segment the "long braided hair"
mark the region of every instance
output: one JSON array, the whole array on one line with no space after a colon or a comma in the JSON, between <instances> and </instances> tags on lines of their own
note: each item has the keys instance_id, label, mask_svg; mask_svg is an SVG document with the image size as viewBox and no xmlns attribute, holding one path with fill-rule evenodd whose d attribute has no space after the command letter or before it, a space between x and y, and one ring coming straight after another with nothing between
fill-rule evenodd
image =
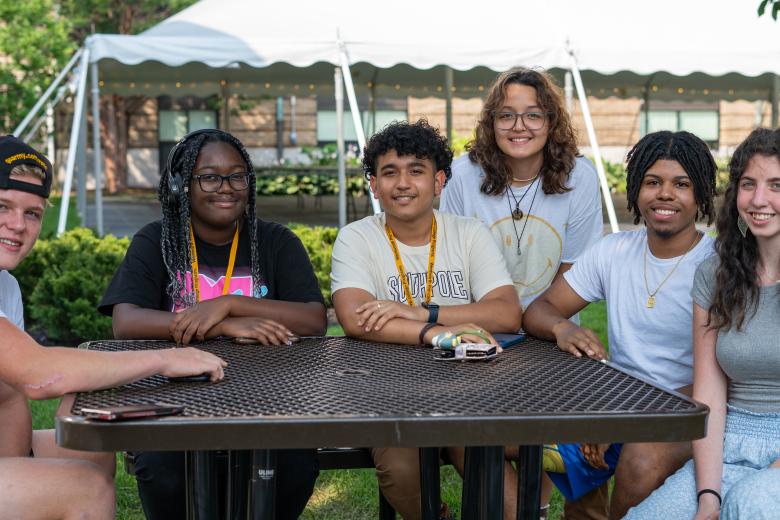
<instances>
[{"instance_id":1,"label":"long braided hair","mask_svg":"<svg viewBox=\"0 0 780 520\"><path fill-rule=\"evenodd\" d=\"M756 312L760 295L758 269L759 254L755 237L748 231L744 238L737 228L738 211L736 206L740 180L752 158L757 155L775 157L780 161L780 129L759 128L754 130L736 149L729 164L729 182L725 191L723 204L719 211L716 226L717 231L716 248L719 258L719 264L716 270L716 284L709 312L709 327L727 330L734 326L738 332L744 323L748 311Z\"/></svg>"},{"instance_id":2,"label":"long braided hair","mask_svg":"<svg viewBox=\"0 0 780 520\"><path fill-rule=\"evenodd\" d=\"M717 166L707 145L699 138L693 134L685 131L674 132L668 131L660 131L646 135L628 152L626 173L627 181L627 209L634 212L634 224L638 224L642 218L638 205L638 195L646 172L657 160L670 160L678 162L685 171L693 184L694 197L698 207L696 221L706 216L708 225L714 220L714 198L716 190L715 182Z\"/></svg>"},{"instance_id":3,"label":"long braided hair","mask_svg":"<svg viewBox=\"0 0 780 520\"><path fill-rule=\"evenodd\" d=\"M562 194L572 189L566 185L570 174L574 167L577 154L576 133L566 108L562 93L552 77L544 71L524 68L518 68L503 73L497 77L485 100L476 129L475 136L467 145L469 159L483 169L485 176L480 188L480 192L493 196L502 196L511 182L512 174L504 154L497 145L494 124L495 114L504 101L507 87L514 84L528 86L535 89L538 103L547 114L548 137L543 150L543 164L541 172L542 188L545 194Z\"/></svg>"},{"instance_id":4,"label":"long braided hair","mask_svg":"<svg viewBox=\"0 0 780 520\"><path fill-rule=\"evenodd\" d=\"M238 150L246 164L249 175L248 198L245 214L245 223L248 227L251 245L250 267L254 292L261 287L259 252L257 241L256 196L256 180L251 159L241 142L229 133L218 130L210 130L186 137L179 142L160 180L158 194L162 209L162 227L161 242L162 254L169 280L166 291L176 307L189 307L198 303L193 284L187 287L185 281L185 273L191 271L190 238L191 206L190 189L193 171L199 154L204 145L214 142L224 142L232 145ZM180 178L180 192L178 197L171 197L171 183L178 181L174 177ZM168 172L168 168L172 169L173 175Z\"/></svg>"}]
</instances>

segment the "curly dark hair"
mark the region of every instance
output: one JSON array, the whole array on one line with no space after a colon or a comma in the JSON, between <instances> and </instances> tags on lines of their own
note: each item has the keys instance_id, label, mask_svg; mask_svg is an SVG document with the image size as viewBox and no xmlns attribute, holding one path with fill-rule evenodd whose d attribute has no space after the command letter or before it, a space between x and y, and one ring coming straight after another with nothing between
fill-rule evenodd
<instances>
[{"instance_id":1,"label":"curly dark hair","mask_svg":"<svg viewBox=\"0 0 780 520\"><path fill-rule=\"evenodd\" d=\"M696 220L706 215L708 225L714 220L714 197L716 193L716 175L717 167L711 152L706 144L694 134L684 131L675 132L667 131L660 131L645 135L628 153L626 173L628 210L634 212L634 224L638 224L642 218L637 202L643 179L648 169L658 160L670 160L678 162L692 181L695 200L698 206Z\"/></svg>"},{"instance_id":2,"label":"curly dark hair","mask_svg":"<svg viewBox=\"0 0 780 520\"><path fill-rule=\"evenodd\" d=\"M445 185L452 175L451 166L453 155L446 138L439 133L438 129L431 126L424 117L414 123L396 121L385 126L382 130L371 137L364 148L362 164L366 180L375 175L378 158L393 149L399 156L412 155L420 159L429 159L434 163L435 171L443 170L445 174Z\"/></svg>"},{"instance_id":3,"label":"curly dark hair","mask_svg":"<svg viewBox=\"0 0 780 520\"><path fill-rule=\"evenodd\" d=\"M219 130L211 130L189 137L185 137L176 148L171 162L173 171L182 178L184 189L177 200L170 196L170 185L171 177L166 169L161 176L157 194L162 207L162 230L161 241L162 255L167 271L169 281L166 292L176 306L188 307L197 304L193 286L187 289L184 278L180 273L185 273L191 269L192 260L190 256L190 224L191 202L189 188L192 178L192 174L200 151L206 144L214 142L225 142L235 147L244 159L249 173L248 201L244 217L251 238L257 235L256 202L256 180L252 163L246 150L240 141L229 133ZM254 288L260 287L261 281L259 251L256 239L251 241L250 267Z\"/></svg>"},{"instance_id":4,"label":"curly dark hair","mask_svg":"<svg viewBox=\"0 0 780 520\"><path fill-rule=\"evenodd\" d=\"M497 145L494 127L495 114L504 101L507 87L512 84L525 85L535 89L538 102L542 110L546 112L549 129L547 140L543 149L543 164L541 174L543 191L547 194L559 194L572 190L566 184L578 153L576 142L576 134L559 88L552 77L544 71L524 68L519 68L502 73L492 85L484 103L476 129L475 138L467 144L469 159L480 166L485 173L485 177L480 188L481 192L495 196L502 195L511 183L512 174L503 153Z\"/></svg>"},{"instance_id":5,"label":"curly dark hair","mask_svg":"<svg viewBox=\"0 0 780 520\"><path fill-rule=\"evenodd\" d=\"M734 326L739 331L743 325L748 311L756 312L760 293L757 267L759 256L756 239L749 230L744 238L737 228L737 198L740 180L752 158L757 155L780 158L780 129L759 128L754 130L736 149L729 164L729 181L725 191L723 204L719 211L716 226L717 231L716 250L719 257L719 264L716 270L716 283L709 312L709 327L728 330Z\"/></svg>"}]
</instances>

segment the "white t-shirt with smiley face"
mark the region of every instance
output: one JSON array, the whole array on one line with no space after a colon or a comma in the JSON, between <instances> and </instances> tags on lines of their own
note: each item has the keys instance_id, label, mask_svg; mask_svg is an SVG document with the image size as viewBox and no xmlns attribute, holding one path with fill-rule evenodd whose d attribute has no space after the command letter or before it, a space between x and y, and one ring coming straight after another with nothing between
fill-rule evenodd
<instances>
[{"instance_id":1,"label":"white t-shirt with smiley face","mask_svg":"<svg viewBox=\"0 0 780 520\"><path fill-rule=\"evenodd\" d=\"M487 224L502 253L524 309L550 285L561 263L572 263L603 234L602 209L596 170L592 163L584 157L578 157L566 185L572 189L562 194L545 195L538 180L525 187L513 188L514 199L506 193L500 196L490 196L479 191L485 172L465 154L454 161L452 167L453 176L442 191L440 211L478 218ZM511 215L516 200L520 201L520 209L528 216L514 222ZM521 255L516 254L519 235Z\"/></svg>"}]
</instances>

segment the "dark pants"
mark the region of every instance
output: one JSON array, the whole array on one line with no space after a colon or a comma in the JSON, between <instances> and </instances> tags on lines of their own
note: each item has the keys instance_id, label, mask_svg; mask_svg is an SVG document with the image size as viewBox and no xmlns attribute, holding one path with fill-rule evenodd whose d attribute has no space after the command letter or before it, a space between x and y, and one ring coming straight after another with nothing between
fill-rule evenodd
<instances>
[{"instance_id":1,"label":"dark pants","mask_svg":"<svg viewBox=\"0 0 780 520\"><path fill-rule=\"evenodd\" d=\"M183 452L135 452L135 472L139 494L145 515L150 520L184 520L186 516L185 475L185 457ZM278 450L277 454L276 489L276 520L295 520L301 515L313 491L314 485L319 472L316 450ZM219 469L218 482L226 482L226 459L224 464L218 464Z\"/></svg>"}]
</instances>

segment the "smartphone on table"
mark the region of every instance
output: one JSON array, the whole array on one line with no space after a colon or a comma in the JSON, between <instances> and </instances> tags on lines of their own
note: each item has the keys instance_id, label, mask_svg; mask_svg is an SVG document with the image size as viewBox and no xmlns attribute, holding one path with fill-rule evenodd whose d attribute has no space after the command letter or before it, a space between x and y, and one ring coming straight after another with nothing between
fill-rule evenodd
<instances>
[{"instance_id":1,"label":"smartphone on table","mask_svg":"<svg viewBox=\"0 0 780 520\"><path fill-rule=\"evenodd\" d=\"M119 406L96 408L82 407L81 411L87 418L104 421L118 421L180 414L185 410L183 406L179 405L160 403L151 403L150 404Z\"/></svg>"}]
</instances>

